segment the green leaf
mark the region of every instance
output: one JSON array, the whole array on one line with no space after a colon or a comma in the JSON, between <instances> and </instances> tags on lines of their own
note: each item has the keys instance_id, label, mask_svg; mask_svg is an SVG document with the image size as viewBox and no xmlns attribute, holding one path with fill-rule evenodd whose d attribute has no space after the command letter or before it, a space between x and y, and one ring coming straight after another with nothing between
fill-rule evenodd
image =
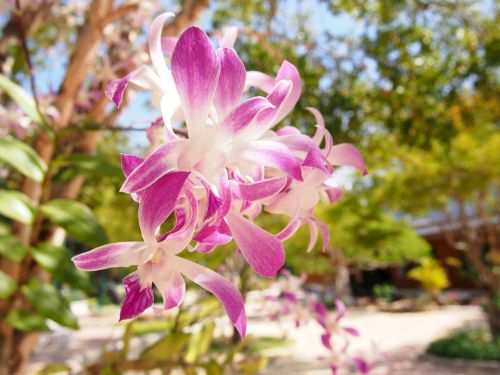
<instances>
[{"instance_id":1,"label":"green leaf","mask_svg":"<svg viewBox=\"0 0 500 375\"><path fill-rule=\"evenodd\" d=\"M31 147L21 141L11 138L2 138L0 141L0 159L6 162L21 173L37 182L42 182L47 169L47 165Z\"/></svg>"},{"instance_id":2,"label":"green leaf","mask_svg":"<svg viewBox=\"0 0 500 375\"><path fill-rule=\"evenodd\" d=\"M26 311L12 310L5 319L6 323L15 328L21 331L28 331L45 332L50 330L46 324L46 319L43 317Z\"/></svg>"},{"instance_id":3,"label":"green leaf","mask_svg":"<svg viewBox=\"0 0 500 375\"><path fill-rule=\"evenodd\" d=\"M39 280L35 279L31 279L28 284L22 287L22 291L26 297L38 313L45 317L54 321L66 327L74 329L78 329L78 325L77 320L70 310L68 302L63 298L60 292L52 284L43 283Z\"/></svg>"},{"instance_id":4,"label":"green leaf","mask_svg":"<svg viewBox=\"0 0 500 375\"><path fill-rule=\"evenodd\" d=\"M259 356L257 357L249 357L245 358L237 364L238 373L244 375L252 375L258 373L267 366L268 362L268 358Z\"/></svg>"},{"instance_id":5,"label":"green leaf","mask_svg":"<svg viewBox=\"0 0 500 375\"><path fill-rule=\"evenodd\" d=\"M27 253L28 248L23 245L18 239L10 235L6 234L7 235L0 235L0 255L1 255L12 261L17 262L21 261Z\"/></svg>"},{"instance_id":6,"label":"green leaf","mask_svg":"<svg viewBox=\"0 0 500 375\"><path fill-rule=\"evenodd\" d=\"M34 212L35 210L29 198L24 194L20 192L11 190L0 190L0 215L3 215L11 219L27 224L32 224L34 217Z\"/></svg>"},{"instance_id":7,"label":"green leaf","mask_svg":"<svg viewBox=\"0 0 500 375\"><path fill-rule=\"evenodd\" d=\"M42 123L42 119L39 114L36 108L36 104L34 99L32 95L27 92L20 86L16 83L9 79L4 75L0 74L0 88L9 95L30 118L34 121L38 123Z\"/></svg>"},{"instance_id":8,"label":"green leaf","mask_svg":"<svg viewBox=\"0 0 500 375\"><path fill-rule=\"evenodd\" d=\"M75 201L63 199L54 199L41 206L40 209L45 216L53 222L66 230L68 234L77 240L88 244L92 246L98 246L107 242L107 237L102 227L98 222L92 211L85 205Z\"/></svg>"},{"instance_id":9,"label":"green leaf","mask_svg":"<svg viewBox=\"0 0 500 375\"><path fill-rule=\"evenodd\" d=\"M204 325L200 331L196 333L191 335L185 357L185 361L189 363L194 363L200 358L207 353L208 350L212 341L215 325L213 322L208 324Z\"/></svg>"},{"instance_id":10,"label":"green leaf","mask_svg":"<svg viewBox=\"0 0 500 375\"><path fill-rule=\"evenodd\" d=\"M141 359L163 361L167 361L171 359L178 354L184 349L188 342L190 335L183 333L173 333L175 334L168 335L164 337L143 351L140 357Z\"/></svg>"},{"instance_id":11,"label":"green leaf","mask_svg":"<svg viewBox=\"0 0 500 375\"><path fill-rule=\"evenodd\" d=\"M8 275L2 271L0 271L0 298L5 299L9 298L16 290L17 286L16 282Z\"/></svg>"},{"instance_id":12,"label":"green leaf","mask_svg":"<svg viewBox=\"0 0 500 375\"><path fill-rule=\"evenodd\" d=\"M47 375L56 374L60 375L61 373L65 373L70 374L72 370L70 369L72 368L67 365L62 363L53 363L34 373L31 375Z\"/></svg>"},{"instance_id":13,"label":"green leaf","mask_svg":"<svg viewBox=\"0 0 500 375\"><path fill-rule=\"evenodd\" d=\"M77 270L70 259L71 257L68 248L55 246L48 243L43 243L31 249L32 256L39 265L55 277L55 279L65 283L75 288L87 291L91 291L90 279L89 274L85 272Z\"/></svg>"},{"instance_id":14,"label":"green leaf","mask_svg":"<svg viewBox=\"0 0 500 375\"><path fill-rule=\"evenodd\" d=\"M67 167L60 178L66 180L73 178L78 175L90 175L99 177L102 176L122 176L122 171L120 165L115 165L106 160L102 155L74 155L58 158L55 162L53 167L58 168Z\"/></svg>"},{"instance_id":15,"label":"green leaf","mask_svg":"<svg viewBox=\"0 0 500 375\"><path fill-rule=\"evenodd\" d=\"M206 375L224 375L224 371L223 367L214 360L211 360L206 363L203 366L206 372Z\"/></svg>"}]
</instances>

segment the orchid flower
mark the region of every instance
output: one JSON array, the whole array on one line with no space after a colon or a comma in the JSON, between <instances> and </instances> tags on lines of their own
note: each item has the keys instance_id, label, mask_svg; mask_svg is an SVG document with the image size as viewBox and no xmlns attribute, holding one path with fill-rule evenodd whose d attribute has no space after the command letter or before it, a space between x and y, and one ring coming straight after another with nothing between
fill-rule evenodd
<instances>
[{"instance_id":1,"label":"orchid flower","mask_svg":"<svg viewBox=\"0 0 500 375\"><path fill-rule=\"evenodd\" d=\"M345 306L343 302L337 299L336 304L337 313L333 319L328 316L328 311L324 305L320 303L316 303L314 307L315 309L317 322L325 329L325 333L321 337L323 345L328 349L332 350L332 337L344 338L346 349L348 345L348 341L346 338L346 334L354 337L360 336L358 330L352 327L345 327L341 325L341 321L345 315Z\"/></svg>"},{"instance_id":2,"label":"orchid flower","mask_svg":"<svg viewBox=\"0 0 500 375\"><path fill-rule=\"evenodd\" d=\"M161 110L161 117L153 122L147 133L153 148L145 158L123 153L122 164L125 180L120 191L129 194L138 204L139 223L143 242L125 242L106 245L77 256L73 260L78 268L89 271L113 267L137 266L137 270L124 279L126 294L119 318L126 319L136 316L153 304L153 284L162 293L164 309L175 307L182 301L185 288L183 277L187 277L215 295L224 305L229 317L242 336L245 332L246 318L242 299L238 291L223 276L179 256L184 249L205 253L234 240L239 251L257 274L273 278L285 262L285 252L281 242L293 235L303 223L311 227L311 238L308 250L313 249L320 231L325 249L329 241L328 227L313 216L322 191L334 202L342 193L326 184L336 166L349 165L366 172L363 158L353 146L344 144L334 145L319 111L310 108L317 122L317 130L312 138L289 126L273 130L293 109L301 95L302 83L297 69L288 61L283 62L274 78L259 72L247 72L233 47L237 34L236 28L227 28L219 39L220 48L215 49L206 33L197 27L190 27L177 38L161 36L163 26L174 14L164 12L153 21L148 38L150 65L143 65L121 78L111 81L105 93L116 105L120 105L125 90L129 84L151 92L153 105ZM291 222L277 235L271 234L253 223L262 211L288 215ZM267 96L246 97L242 94L247 87L260 87ZM329 334L336 332L336 324L327 323L326 317L317 317ZM172 229L162 234L162 226L171 215L176 219ZM295 294L286 294L290 303L298 306ZM186 129L173 128L184 122Z\"/></svg>"},{"instance_id":3,"label":"orchid flower","mask_svg":"<svg viewBox=\"0 0 500 375\"><path fill-rule=\"evenodd\" d=\"M213 271L183 258L177 255L187 246L195 224L198 213L196 198L187 190L180 191L188 175L184 172L174 172L165 176L158 181L140 197L139 217L141 218L141 230L144 242L124 242L105 245L76 256L72 260L80 270L93 271L115 267L128 267L134 265L138 267L136 271L128 275L124 280L126 294L120 313L120 320L134 318L154 303L152 284L157 287L163 297L163 308L168 309L178 306L184 297L185 285L183 275L213 294L222 302L230 319L242 337L246 334L246 319L243 300L238 290L225 278ZM185 204L189 212L181 225L177 226L159 241L156 235L159 227L174 209L174 202L181 200ZM165 189L171 193L170 199L158 199L158 193Z\"/></svg>"}]
</instances>

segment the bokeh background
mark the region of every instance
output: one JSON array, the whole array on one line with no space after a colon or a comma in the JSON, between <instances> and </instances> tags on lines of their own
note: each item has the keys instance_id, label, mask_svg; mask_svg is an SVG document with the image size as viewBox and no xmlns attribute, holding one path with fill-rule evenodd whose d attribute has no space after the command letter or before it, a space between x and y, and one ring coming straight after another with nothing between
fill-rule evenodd
<instances>
[{"instance_id":1,"label":"bokeh background","mask_svg":"<svg viewBox=\"0 0 500 375\"><path fill-rule=\"evenodd\" d=\"M374 364L365 373L412 374L483 374L500 372L500 131L500 37L498 0L252 0L121 1L117 0L8 0L0 2L0 375L28 373L82 373L95 374L150 373L331 374L315 322L295 327L296 312L275 307L289 287L302 294L313 294L333 310L337 298L349 305L347 321L361 330L363 338L354 347ZM119 152L141 154L150 147L144 131L160 114L147 105L149 97L139 91L129 93L120 109L113 106L103 94L107 83L148 61L146 43L149 24L162 11L175 11L176 19L164 29L165 36L176 36L191 24L201 25L215 41L225 26L238 26L239 33L235 48L248 69L274 75L284 59L296 64L303 81L303 94L294 111L281 125L294 125L310 135L314 132L314 119L305 108L319 108L336 143L350 142L358 147L366 159L369 175L364 177L347 167L340 169L331 183L346 190L344 195L334 206L322 201L316 213L331 229L331 242L327 251L304 252L309 240L306 227L285 243L288 273L275 282L258 278L234 255L232 244L213 252L206 262L232 278L248 299L250 336L241 343L233 333L217 302L193 286L181 310L158 316L151 312L133 323L116 323L123 291L121 280L127 269L86 274L74 270L70 256L107 242L140 240L135 203L118 191L122 181ZM286 219L263 215L260 224L275 234L286 225ZM347 366L344 373L363 373L358 367Z\"/></svg>"}]
</instances>

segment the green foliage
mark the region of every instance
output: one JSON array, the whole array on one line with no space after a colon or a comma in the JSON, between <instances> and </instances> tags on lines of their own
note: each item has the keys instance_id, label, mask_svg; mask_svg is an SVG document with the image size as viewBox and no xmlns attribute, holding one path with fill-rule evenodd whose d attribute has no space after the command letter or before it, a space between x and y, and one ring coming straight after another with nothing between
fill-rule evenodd
<instances>
[{"instance_id":1,"label":"green foliage","mask_svg":"<svg viewBox=\"0 0 500 375\"><path fill-rule=\"evenodd\" d=\"M90 209L85 205L79 202L65 199L54 199L40 206L40 211L49 219L54 223L60 226L66 230L68 234L77 240L88 244L92 246L98 246L107 242L107 236L103 229Z\"/></svg>"},{"instance_id":2,"label":"green foliage","mask_svg":"<svg viewBox=\"0 0 500 375\"><path fill-rule=\"evenodd\" d=\"M31 249L31 253L36 262L53 276L55 280L65 283L72 287L88 292L92 289L90 283L90 278L88 273L76 269L70 259L71 257L68 249L64 247L58 247L45 242Z\"/></svg>"},{"instance_id":3,"label":"green foliage","mask_svg":"<svg viewBox=\"0 0 500 375\"><path fill-rule=\"evenodd\" d=\"M445 269L435 260L431 258L423 259L420 263L420 265L414 268L407 273L408 277L421 283L422 287L432 295L436 295L442 290L449 286L449 281Z\"/></svg>"},{"instance_id":4,"label":"green foliage","mask_svg":"<svg viewBox=\"0 0 500 375\"><path fill-rule=\"evenodd\" d=\"M215 328L215 323L210 323L203 325L200 331L193 334L190 338L187 348L186 353L184 358L187 363L193 363L199 360L202 356L206 354L209 349L210 345L213 340L213 335Z\"/></svg>"},{"instance_id":5,"label":"green foliage","mask_svg":"<svg viewBox=\"0 0 500 375\"><path fill-rule=\"evenodd\" d=\"M32 179L37 182L42 182L43 179L47 170L47 167L45 163L35 151L25 143L15 139L9 138L2 139L0 141L0 160L4 161L24 175Z\"/></svg>"},{"instance_id":6,"label":"green foliage","mask_svg":"<svg viewBox=\"0 0 500 375\"><path fill-rule=\"evenodd\" d=\"M21 290L37 312L41 315L48 319L50 319L66 327L74 329L78 329L78 325L76 317L71 313L68 303L61 294L60 291L50 284L44 283L32 277L28 284L22 286Z\"/></svg>"},{"instance_id":7,"label":"green foliage","mask_svg":"<svg viewBox=\"0 0 500 375\"><path fill-rule=\"evenodd\" d=\"M36 107L35 101L33 98L33 96L28 93L21 87L14 82L8 79L5 75L0 74L0 91L6 92L32 120L38 123L42 123L42 119L39 114Z\"/></svg>"},{"instance_id":8,"label":"green foliage","mask_svg":"<svg viewBox=\"0 0 500 375\"><path fill-rule=\"evenodd\" d=\"M390 302L394 299L395 291L396 293L396 288L391 284L383 283L385 284L377 284L373 286L373 293L375 297L380 298L388 302Z\"/></svg>"},{"instance_id":9,"label":"green foliage","mask_svg":"<svg viewBox=\"0 0 500 375\"><path fill-rule=\"evenodd\" d=\"M0 214L17 221L27 224L33 223L35 210L29 198L24 194L20 192L11 190L0 190Z\"/></svg>"},{"instance_id":10,"label":"green foliage","mask_svg":"<svg viewBox=\"0 0 500 375\"><path fill-rule=\"evenodd\" d=\"M10 297L15 291L17 289L17 285L15 281L8 275L2 271L0 271L0 298L2 299L6 299Z\"/></svg>"},{"instance_id":11,"label":"green foliage","mask_svg":"<svg viewBox=\"0 0 500 375\"><path fill-rule=\"evenodd\" d=\"M5 318L5 322L11 326L21 331L34 332L44 332L50 330L46 323L46 318L42 316L27 311L11 310L7 317Z\"/></svg>"},{"instance_id":12,"label":"green foliage","mask_svg":"<svg viewBox=\"0 0 500 375\"><path fill-rule=\"evenodd\" d=\"M10 235L6 234L4 235L0 235L0 255L5 257L11 261L18 262L22 260L27 252L28 252L28 248L22 245L22 243L16 238Z\"/></svg>"},{"instance_id":13,"label":"green foliage","mask_svg":"<svg viewBox=\"0 0 500 375\"><path fill-rule=\"evenodd\" d=\"M141 353L141 359L149 360L153 360L161 362L163 361L167 362L180 354L188 344L190 335L185 333L173 333L164 337L147 348Z\"/></svg>"},{"instance_id":14,"label":"green foliage","mask_svg":"<svg viewBox=\"0 0 500 375\"><path fill-rule=\"evenodd\" d=\"M119 177L123 177L122 172L119 166L111 163L101 155L71 155L57 159L54 163L54 168L64 169L58 178L64 180L69 180L79 175L91 176L95 178L106 176Z\"/></svg>"},{"instance_id":15,"label":"green foliage","mask_svg":"<svg viewBox=\"0 0 500 375\"><path fill-rule=\"evenodd\" d=\"M444 357L472 360L495 361L500 361L500 337L492 338L487 331L480 330L464 330L453 333L447 337L438 340L431 343L427 350L428 353Z\"/></svg>"}]
</instances>

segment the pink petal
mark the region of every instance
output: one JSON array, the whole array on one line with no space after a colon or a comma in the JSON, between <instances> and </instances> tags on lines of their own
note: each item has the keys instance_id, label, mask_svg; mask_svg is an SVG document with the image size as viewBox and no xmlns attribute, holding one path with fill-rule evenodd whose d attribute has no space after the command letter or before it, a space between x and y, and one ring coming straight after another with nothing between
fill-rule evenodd
<instances>
[{"instance_id":1,"label":"pink petal","mask_svg":"<svg viewBox=\"0 0 500 375\"><path fill-rule=\"evenodd\" d=\"M247 261L256 272L261 275L267 277L274 277L279 270L283 266L285 259L285 255L283 247L279 240L273 235L250 222L234 212L230 212L226 217L226 221L231 231L231 233L239 249Z\"/></svg>"},{"instance_id":2,"label":"pink petal","mask_svg":"<svg viewBox=\"0 0 500 375\"><path fill-rule=\"evenodd\" d=\"M121 192L132 193L145 189L170 171L174 166L176 151L181 141L171 141L171 142L161 145L152 153L138 166L128 175L120 190Z\"/></svg>"},{"instance_id":3,"label":"pink petal","mask_svg":"<svg viewBox=\"0 0 500 375\"><path fill-rule=\"evenodd\" d=\"M310 238L308 246L306 252L308 252L312 251L317 241L318 235L318 228L315 222L311 221L307 224L309 224L310 232Z\"/></svg>"},{"instance_id":4,"label":"pink petal","mask_svg":"<svg viewBox=\"0 0 500 375\"><path fill-rule=\"evenodd\" d=\"M273 77L257 71L247 71L246 81L245 85L247 86L256 87L267 93L271 91L275 85L275 81Z\"/></svg>"},{"instance_id":5,"label":"pink petal","mask_svg":"<svg viewBox=\"0 0 500 375\"><path fill-rule=\"evenodd\" d=\"M121 160L122 170L125 177L128 177L133 170L141 164L144 160L145 159L131 154L127 154L123 153L121 155Z\"/></svg>"},{"instance_id":6,"label":"pink petal","mask_svg":"<svg viewBox=\"0 0 500 375\"><path fill-rule=\"evenodd\" d=\"M194 282L214 295L221 301L231 321L239 333L241 337L244 337L246 332L246 317L243 298L234 285L222 276L211 270L195 263L179 257L176 257L175 263L179 271Z\"/></svg>"},{"instance_id":7,"label":"pink petal","mask_svg":"<svg viewBox=\"0 0 500 375\"><path fill-rule=\"evenodd\" d=\"M236 53L233 49L225 48L217 50L217 53L220 63L221 68L214 99L214 104L220 119L224 118L226 114L239 104L240 98L244 87L246 74L245 67Z\"/></svg>"},{"instance_id":8,"label":"pink petal","mask_svg":"<svg viewBox=\"0 0 500 375\"><path fill-rule=\"evenodd\" d=\"M163 306L165 310L173 308L178 307L184 298L186 286L183 278L180 273L173 270L172 269L172 273L168 273L162 277L156 279L153 281L163 297L164 306Z\"/></svg>"},{"instance_id":9,"label":"pink petal","mask_svg":"<svg viewBox=\"0 0 500 375\"><path fill-rule=\"evenodd\" d=\"M140 263L142 253L147 247L145 243L141 242L119 242L105 245L84 253L74 256L72 260L78 269L88 271L93 271L110 268L119 267L128 267L132 265L136 265Z\"/></svg>"},{"instance_id":10,"label":"pink petal","mask_svg":"<svg viewBox=\"0 0 500 375\"><path fill-rule=\"evenodd\" d=\"M162 223L169 217L173 210L178 197L185 182L189 175L189 172L172 172L165 175L159 179L153 184L146 189L142 191L139 204L139 223L144 240L148 243L156 243L155 236L156 232Z\"/></svg>"},{"instance_id":11,"label":"pink petal","mask_svg":"<svg viewBox=\"0 0 500 375\"><path fill-rule=\"evenodd\" d=\"M200 242L207 244L211 244L220 245L229 243L232 239L232 237L226 222L222 220L218 223L213 225L208 225L203 227L194 238L195 241Z\"/></svg>"},{"instance_id":12,"label":"pink petal","mask_svg":"<svg viewBox=\"0 0 500 375\"><path fill-rule=\"evenodd\" d=\"M337 201L341 198L343 194L343 190L342 189L331 187L333 188L329 188L325 189L325 191L327 195L330 202L331 203L333 203Z\"/></svg>"},{"instance_id":13,"label":"pink petal","mask_svg":"<svg viewBox=\"0 0 500 375\"><path fill-rule=\"evenodd\" d=\"M341 300L336 300L335 304L336 304L337 313L336 316L335 321L340 321L345 315L346 310L345 305Z\"/></svg>"},{"instance_id":14,"label":"pink petal","mask_svg":"<svg viewBox=\"0 0 500 375\"><path fill-rule=\"evenodd\" d=\"M122 304L120 312L120 321L136 317L153 304L154 299L152 285L144 286L141 285L140 278L138 274L135 272L128 275L123 281L125 289L125 298Z\"/></svg>"},{"instance_id":15,"label":"pink petal","mask_svg":"<svg viewBox=\"0 0 500 375\"><path fill-rule=\"evenodd\" d=\"M224 119L220 126L226 132L231 135L240 132L252 123L257 114L274 106L265 98L261 97L252 97L252 98L242 103L231 111Z\"/></svg>"},{"instance_id":16,"label":"pink petal","mask_svg":"<svg viewBox=\"0 0 500 375\"><path fill-rule=\"evenodd\" d=\"M173 51L178 40L178 38L177 37L173 37L167 36L168 37L163 37L161 40L161 45L163 54L170 56L172 55Z\"/></svg>"},{"instance_id":17,"label":"pink petal","mask_svg":"<svg viewBox=\"0 0 500 375\"><path fill-rule=\"evenodd\" d=\"M292 82L292 88L289 94L286 98L281 106L280 110L275 119L274 124L279 122L290 113L298 101L300 97L301 93L302 84L299 73L295 66L289 62L285 60L282 64L277 74L275 82L278 82L282 80L288 80Z\"/></svg>"},{"instance_id":18,"label":"pink petal","mask_svg":"<svg viewBox=\"0 0 500 375\"><path fill-rule=\"evenodd\" d=\"M353 358L352 359L353 363L357 369L357 370L363 374L368 374L372 369L372 368L367 361L360 357L355 357Z\"/></svg>"},{"instance_id":19,"label":"pink petal","mask_svg":"<svg viewBox=\"0 0 500 375\"><path fill-rule=\"evenodd\" d=\"M351 327L343 327L344 332L345 331L352 336L357 337L361 336L360 335L359 331L355 328Z\"/></svg>"},{"instance_id":20,"label":"pink petal","mask_svg":"<svg viewBox=\"0 0 500 375\"><path fill-rule=\"evenodd\" d=\"M275 168L280 170L297 180L302 181L302 174L299 160L293 155L287 147L279 143L271 141L254 141L239 154L240 158L252 163L258 163L262 165Z\"/></svg>"},{"instance_id":21,"label":"pink petal","mask_svg":"<svg viewBox=\"0 0 500 375\"><path fill-rule=\"evenodd\" d=\"M276 119L281 109L281 107L292 90L292 82L284 80L278 83L267 97L267 99L273 106L273 107L260 111L252 122L244 129L243 136L249 140L254 140L259 138L269 130L273 126L277 123Z\"/></svg>"},{"instance_id":22,"label":"pink petal","mask_svg":"<svg viewBox=\"0 0 500 375\"><path fill-rule=\"evenodd\" d=\"M316 220L316 225L317 225L321 235L322 239L322 252L326 251L329 245L330 241L330 232L327 224L323 223L318 220Z\"/></svg>"},{"instance_id":23,"label":"pink petal","mask_svg":"<svg viewBox=\"0 0 500 375\"><path fill-rule=\"evenodd\" d=\"M240 183L235 183L231 185L231 191L234 197L245 200L250 202L260 200L274 196L278 193L283 189L287 182L287 177L278 177L276 178L271 178L260 181L253 183L246 184Z\"/></svg>"},{"instance_id":24,"label":"pink petal","mask_svg":"<svg viewBox=\"0 0 500 375\"><path fill-rule=\"evenodd\" d=\"M155 71L159 74L161 78L166 79L170 79L171 75L167 67L164 57L162 47L162 32L164 24L170 19L174 18L176 16L172 13L163 13L156 17L152 22L148 37L149 51L151 57L151 61Z\"/></svg>"},{"instance_id":25,"label":"pink petal","mask_svg":"<svg viewBox=\"0 0 500 375\"><path fill-rule=\"evenodd\" d=\"M331 164L341 166L349 166L354 167L361 171L365 176L367 173L367 171L364 159L358 150L353 146L349 144L338 144L333 146L328 155L328 160Z\"/></svg>"},{"instance_id":26,"label":"pink petal","mask_svg":"<svg viewBox=\"0 0 500 375\"><path fill-rule=\"evenodd\" d=\"M325 333L321 335L321 341L324 347L325 347L330 350L332 349L331 341L330 339L331 335L329 333Z\"/></svg>"},{"instance_id":27,"label":"pink petal","mask_svg":"<svg viewBox=\"0 0 500 375\"><path fill-rule=\"evenodd\" d=\"M223 33L222 37L220 41L220 47L223 48L233 48L238 34L238 28L233 26L234 27L226 27L223 29Z\"/></svg>"},{"instance_id":28,"label":"pink petal","mask_svg":"<svg viewBox=\"0 0 500 375\"><path fill-rule=\"evenodd\" d=\"M296 218L295 218L291 220L290 221L284 229L276 235L276 238L281 241L284 241L293 236L301 226L301 221Z\"/></svg>"},{"instance_id":29,"label":"pink petal","mask_svg":"<svg viewBox=\"0 0 500 375\"><path fill-rule=\"evenodd\" d=\"M220 64L216 53L206 33L199 28L192 26L182 33L173 52L171 66L172 64L172 73L183 108L189 133L191 137L202 129L206 124L208 114L216 89L220 71Z\"/></svg>"},{"instance_id":30,"label":"pink petal","mask_svg":"<svg viewBox=\"0 0 500 375\"><path fill-rule=\"evenodd\" d=\"M329 175L329 172L325 165L326 159L320 149L316 146L309 148L306 157L303 162L303 166L316 168L324 172Z\"/></svg>"},{"instance_id":31,"label":"pink petal","mask_svg":"<svg viewBox=\"0 0 500 375\"><path fill-rule=\"evenodd\" d=\"M276 134L280 136L293 135L302 135L300 131L295 127L291 126L283 126L285 127L281 128L276 131Z\"/></svg>"},{"instance_id":32,"label":"pink petal","mask_svg":"<svg viewBox=\"0 0 500 375\"><path fill-rule=\"evenodd\" d=\"M147 89L152 91L157 90L161 90L160 81L158 76L152 69L147 66L142 66L137 69L129 73L125 76L121 78L110 81L107 86L105 92L106 96L117 106L121 105L122 100L125 90L130 82L142 88Z\"/></svg>"},{"instance_id":33,"label":"pink petal","mask_svg":"<svg viewBox=\"0 0 500 375\"><path fill-rule=\"evenodd\" d=\"M319 146L324 138L325 140L325 144L324 151L325 155L328 155L331 149L333 144L333 140L331 135L325 127L324 120L322 114L316 109L312 107L306 108L313 114L316 120L317 126L316 124L317 130L313 137L313 141Z\"/></svg>"}]
</instances>

